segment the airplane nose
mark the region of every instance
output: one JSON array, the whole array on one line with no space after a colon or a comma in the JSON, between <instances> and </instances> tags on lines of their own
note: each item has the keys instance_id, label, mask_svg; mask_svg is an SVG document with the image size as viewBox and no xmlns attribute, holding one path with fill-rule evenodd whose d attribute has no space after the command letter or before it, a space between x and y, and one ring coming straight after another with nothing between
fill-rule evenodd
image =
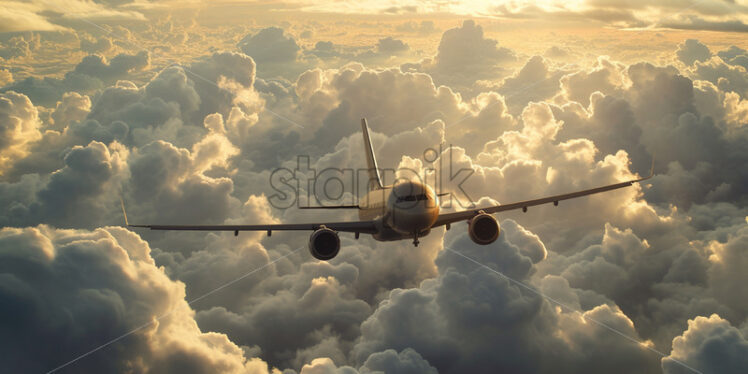
<instances>
[{"instance_id":1,"label":"airplane nose","mask_svg":"<svg viewBox=\"0 0 748 374\"><path fill-rule=\"evenodd\" d=\"M437 219L439 211L438 201L436 195L430 187L424 184L412 181L394 185L390 203L392 208L388 222L394 230L404 234L408 234L419 233L430 228Z\"/></svg>"},{"instance_id":2,"label":"airplane nose","mask_svg":"<svg viewBox=\"0 0 748 374\"><path fill-rule=\"evenodd\" d=\"M438 216L438 206L435 205L429 206L423 202L417 206L396 208L392 211L391 224L392 228L404 234L410 234L423 231L431 227Z\"/></svg>"}]
</instances>

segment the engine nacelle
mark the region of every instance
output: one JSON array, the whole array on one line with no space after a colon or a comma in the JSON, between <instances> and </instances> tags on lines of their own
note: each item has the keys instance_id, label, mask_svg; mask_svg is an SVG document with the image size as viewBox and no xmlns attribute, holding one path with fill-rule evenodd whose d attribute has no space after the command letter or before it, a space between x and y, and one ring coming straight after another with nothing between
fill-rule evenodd
<instances>
[{"instance_id":1,"label":"engine nacelle","mask_svg":"<svg viewBox=\"0 0 748 374\"><path fill-rule=\"evenodd\" d=\"M323 226L311 234L309 242L309 250L313 257L320 260L326 261L335 257L338 253L340 249L340 240L337 232Z\"/></svg>"},{"instance_id":2,"label":"engine nacelle","mask_svg":"<svg viewBox=\"0 0 748 374\"><path fill-rule=\"evenodd\" d=\"M495 218L492 215L484 213L480 213L469 220L469 226L468 230L470 238L476 243L482 245L486 245L494 242L500 236L500 229L499 224Z\"/></svg>"}]
</instances>

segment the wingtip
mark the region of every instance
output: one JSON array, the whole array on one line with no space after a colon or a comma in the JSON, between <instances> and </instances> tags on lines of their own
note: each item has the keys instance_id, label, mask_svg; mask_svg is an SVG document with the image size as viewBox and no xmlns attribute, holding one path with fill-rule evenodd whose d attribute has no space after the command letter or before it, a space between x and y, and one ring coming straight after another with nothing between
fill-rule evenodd
<instances>
[{"instance_id":1,"label":"wingtip","mask_svg":"<svg viewBox=\"0 0 748 374\"><path fill-rule=\"evenodd\" d=\"M361 123L362 127L366 127L368 126L367 121L365 117L361 118Z\"/></svg>"}]
</instances>

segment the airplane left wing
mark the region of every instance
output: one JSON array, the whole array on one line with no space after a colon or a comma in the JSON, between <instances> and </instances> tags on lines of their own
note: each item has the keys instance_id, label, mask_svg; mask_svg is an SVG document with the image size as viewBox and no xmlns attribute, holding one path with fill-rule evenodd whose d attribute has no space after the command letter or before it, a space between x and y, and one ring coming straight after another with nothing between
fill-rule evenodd
<instances>
[{"instance_id":1,"label":"airplane left wing","mask_svg":"<svg viewBox=\"0 0 748 374\"><path fill-rule=\"evenodd\" d=\"M432 227L436 227L469 219L480 213L481 211L490 214L510 210L521 209L526 212L528 207L551 203L557 206L559 201L608 191L630 186L634 184L651 178L654 174L654 159L649 176L642 178L575 192L551 196L543 198L493 206L451 213L440 214Z\"/></svg>"}]
</instances>

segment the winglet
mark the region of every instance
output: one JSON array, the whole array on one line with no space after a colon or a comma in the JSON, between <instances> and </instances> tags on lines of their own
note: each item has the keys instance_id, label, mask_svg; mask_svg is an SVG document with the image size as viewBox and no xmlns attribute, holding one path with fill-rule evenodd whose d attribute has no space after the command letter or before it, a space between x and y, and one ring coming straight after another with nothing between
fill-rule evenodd
<instances>
[{"instance_id":1,"label":"winglet","mask_svg":"<svg viewBox=\"0 0 748 374\"><path fill-rule=\"evenodd\" d=\"M128 220L125 208L124 202L122 197L120 197L122 211L123 213L126 226L130 226Z\"/></svg>"},{"instance_id":2,"label":"winglet","mask_svg":"<svg viewBox=\"0 0 748 374\"><path fill-rule=\"evenodd\" d=\"M655 158L654 153L652 156L652 162L650 171L650 175L647 177L650 178L653 176L654 176Z\"/></svg>"},{"instance_id":3,"label":"winglet","mask_svg":"<svg viewBox=\"0 0 748 374\"><path fill-rule=\"evenodd\" d=\"M652 161L649 175L645 177L639 179L634 182L637 182L647 180L653 177L654 175L655 158L653 154Z\"/></svg>"}]
</instances>

